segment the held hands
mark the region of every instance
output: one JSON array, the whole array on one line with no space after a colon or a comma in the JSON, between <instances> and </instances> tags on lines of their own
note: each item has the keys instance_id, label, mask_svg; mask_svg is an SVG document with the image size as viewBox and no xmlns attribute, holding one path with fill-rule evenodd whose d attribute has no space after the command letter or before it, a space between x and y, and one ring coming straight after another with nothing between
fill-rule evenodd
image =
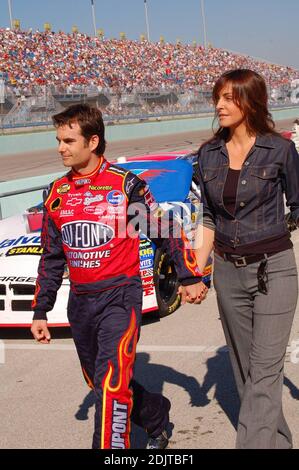
<instances>
[{"instance_id":1,"label":"held hands","mask_svg":"<svg viewBox=\"0 0 299 470\"><path fill-rule=\"evenodd\" d=\"M285 220L287 224L289 231L291 232L297 229L297 222L292 218L292 214L293 213L289 212L285 215Z\"/></svg>"},{"instance_id":2,"label":"held hands","mask_svg":"<svg viewBox=\"0 0 299 470\"><path fill-rule=\"evenodd\" d=\"M38 342L46 344L50 343L51 337L50 333L47 327L47 320L33 320L31 327L31 331L33 335L33 336Z\"/></svg>"},{"instance_id":3,"label":"held hands","mask_svg":"<svg viewBox=\"0 0 299 470\"><path fill-rule=\"evenodd\" d=\"M180 286L177 293L181 295L181 303L183 306L186 302L190 303L199 304L205 299L208 292L208 289L206 285L201 281L201 282L192 285L186 286Z\"/></svg>"}]
</instances>

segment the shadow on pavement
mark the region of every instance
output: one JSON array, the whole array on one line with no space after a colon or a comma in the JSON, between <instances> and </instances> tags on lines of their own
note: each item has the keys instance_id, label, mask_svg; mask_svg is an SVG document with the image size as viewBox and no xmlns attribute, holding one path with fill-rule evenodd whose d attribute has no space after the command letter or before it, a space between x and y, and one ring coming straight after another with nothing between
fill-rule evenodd
<instances>
[{"instance_id":1,"label":"shadow on pavement","mask_svg":"<svg viewBox=\"0 0 299 470\"><path fill-rule=\"evenodd\" d=\"M236 430L240 406L240 402L229 357L228 351L221 347L216 351L216 355L208 359L206 363L207 371L204 377L201 389L205 397L211 388L215 386L214 398L227 416L233 426Z\"/></svg>"},{"instance_id":2,"label":"shadow on pavement","mask_svg":"<svg viewBox=\"0 0 299 470\"><path fill-rule=\"evenodd\" d=\"M215 356L208 359L206 363L207 367L207 371L203 379L202 385L193 377L177 371L171 367L165 365L150 363L150 355L147 353L138 353L136 357L135 374L135 379L151 392L162 393L165 382L179 386L188 393L191 407L203 407L209 404L210 400L208 399L207 395L211 388L215 386L215 392L214 397L234 427L236 428L240 404L237 391L235 384L228 354L223 348L219 348ZM80 405L75 415L76 419L80 420L93 419L93 409L91 414L90 412L93 407L95 402L93 393L91 390L85 397L83 401ZM145 448L147 441L147 433L141 428L132 423L132 429L131 442L132 448ZM174 423L170 423L169 430L170 435L174 427ZM172 415L175 419L175 410L172 409Z\"/></svg>"},{"instance_id":3,"label":"shadow on pavement","mask_svg":"<svg viewBox=\"0 0 299 470\"><path fill-rule=\"evenodd\" d=\"M76 419L82 421L89 419L89 410L94 407L95 401L94 392L91 390L85 397L82 403L80 404L75 416ZM94 415L90 416L93 417L93 416Z\"/></svg>"},{"instance_id":4,"label":"shadow on pavement","mask_svg":"<svg viewBox=\"0 0 299 470\"><path fill-rule=\"evenodd\" d=\"M283 382L285 386L289 389L291 397L295 399L299 400L299 390L294 384L291 380L286 377L284 377L284 382Z\"/></svg>"}]
</instances>

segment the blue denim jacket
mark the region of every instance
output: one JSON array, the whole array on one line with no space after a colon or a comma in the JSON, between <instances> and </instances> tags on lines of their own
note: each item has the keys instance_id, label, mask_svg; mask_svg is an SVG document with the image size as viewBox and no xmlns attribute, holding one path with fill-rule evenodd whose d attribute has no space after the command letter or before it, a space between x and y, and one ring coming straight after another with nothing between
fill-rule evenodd
<instances>
[{"instance_id":1,"label":"blue denim jacket","mask_svg":"<svg viewBox=\"0 0 299 470\"><path fill-rule=\"evenodd\" d=\"M235 217L225 210L223 199L223 191L229 167L229 159L225 143L221 138L205 144L199 150L198 159L199 178L202 196L203 208L203 215L211 217L215 224L215 235L217 239L230 246L236 247L264 240L273 237L287 234L288 230L284 215L285 213L283 195L285 193L287 205L290 209L293 218L296 222L299 218L299 156L293 142L276 135L257 136L255 143L242 166L237 189Z\"/></svg>"}]
</instances>

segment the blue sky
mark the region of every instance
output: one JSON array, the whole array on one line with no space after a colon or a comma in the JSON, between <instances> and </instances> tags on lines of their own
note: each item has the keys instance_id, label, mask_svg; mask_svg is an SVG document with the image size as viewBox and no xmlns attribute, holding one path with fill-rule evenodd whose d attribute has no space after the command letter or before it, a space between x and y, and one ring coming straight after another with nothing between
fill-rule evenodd
<instances>
[{"instance_id":1,"label":"blue sky","mask_svg":"<svg viewBox=\"0 0 299 470\"><path fill-rule=\"evenodd\" d=\"M261 58L275 63L291 65L299 69L299 55L298 51L299 39L299 0L204 0L208 42L215 46ZM44 22L50 22L54 31L62 30L70 32L72 25L76 24L80 31L92 34L91 0L11 0L14 18L20 19L22 29L32 28L42 30ZM203 32L200 0L147 0L151 39L156 42L162 34L166 41L173 42L179 37L183 43L190 43L194 40L203 44ZM118 37L120 32L124 31L129 39L138 39L141 33L146 33L144 5L144 0L94 0L95 4L97 27L103 29L107 38ZM9 27L8 0L0 0L0 27Z\"/></svg>"}]
</instances>

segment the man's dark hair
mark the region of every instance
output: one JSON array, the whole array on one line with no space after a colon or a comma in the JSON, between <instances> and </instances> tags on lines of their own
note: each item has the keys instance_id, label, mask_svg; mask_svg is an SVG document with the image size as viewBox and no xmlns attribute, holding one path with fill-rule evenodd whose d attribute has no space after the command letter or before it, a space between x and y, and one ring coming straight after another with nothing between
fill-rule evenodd
<instances>
[{"instance_id":1,"label":"man's dark hair","mask_svg":"<svg viewBox=\"0 0 299 470\"><path fill-rule=\"evenodd\" d=\"M73 123L77 123L80 127L82 136L89 142L93 135L97 135L99 138L99 143L94 152L98 155L102 155L105 151L106 146L105 135L105 130L101 111L94 107L90 106L87 104L79 104L75 105L71 105L62 112L52 116L53 123L56 128L66 125L72 126Z\"/></svg>"}]
</instances>

